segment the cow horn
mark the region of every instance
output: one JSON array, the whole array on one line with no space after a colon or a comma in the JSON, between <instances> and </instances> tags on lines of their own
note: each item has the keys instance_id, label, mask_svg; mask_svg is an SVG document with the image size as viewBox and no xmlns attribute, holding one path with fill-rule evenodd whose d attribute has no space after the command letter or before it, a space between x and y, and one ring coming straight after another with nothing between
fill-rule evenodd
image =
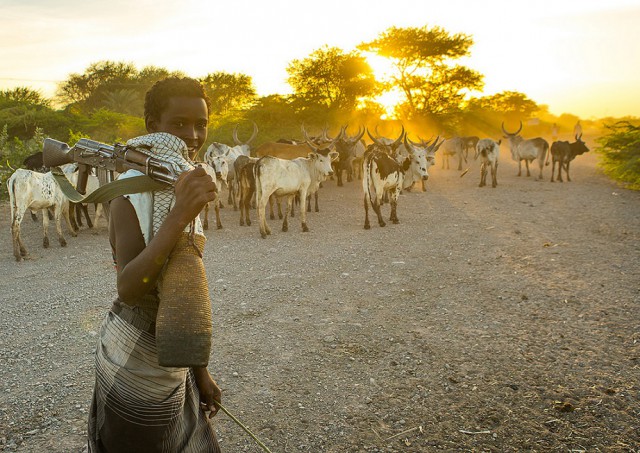
<instances>
[{"instance_id":1,"label":"cow horn","mask_svg":"<svg viewBox=\"0 0 640 453\"><path fill-rule=\"evenodd\" d=\"M369 137L376 145L380 146L384 146L384 144L382 143L377 139L373 136L371 134L367 127L366 129L366 132Z\"/></svg>"},{"instance_id":2,"label":"cow horn","mask_svg":"<svg viewBox=\"0 0 640 453\"><path fill-rule=\"evenodd\" d=\"M408 151L413 151L414 149L417 145L408 138L408 134L405 134L404 137L404 144Z\"/></svg>"},{"instance_id":3,"label":"cow horn","mask_svg":"<svg viewBox=\"0 0 640 453\"><path fill-rule=\"evenodd\" d=\"M442 142L441 141L439 145L438 142L438 141L440 138L439 134L434 141L430 146L429 152L430 151L437 151L442 144L443 142L444 144L445 139L443 138Z\"/></svg>"},{"instance_id":4,"label":"cow horn","mask_svg":"<svg viewBox=\"0 0 640 453\"><path fill-rule=\"evenodd\" d=\"M242 144L239 140L237 136L237 131L238 125L236 124L233 129L233 139L235 144L241 146L239 145L243 145Z\"/></svg>"},{"instance_id":5,"label":"cow horn","mask_svg":"<svg viewBox=\"0 0 640 453\"><path fill-rule=\"evenodd\" d=\"M576 141L581 141L582 133L578 135L576 135Z\"/></svg>"},{"instance_id":6,"label":"cow horn","mask_svg":"<svg viewBox=\"0 0 640 453\"><path fill-rule=\"evenodd\" d=\"M302 123L301 128L302 134L303 132L303 136L305 139L305 141L311 141L306 131L304 123Z\"/></svg>"},{"instance_id":7,"label":"cow horn","mask_svg":"<svg viewBox=\"0 0 640 453\"><path fill-rule=\"evenodd\" d=\"M248 145L256 138L256 137L258 133L258 127L256 123L252 121L253 125L253 132L250 138L243 144Z\"/></svg>"},{"instance_id":8,"label":"cow horn","mask_svg":"<svg viewBox=\"0 0 640 453\"><path fill-rule=\"evenodd\" d=\"M363 136L365 132L365 128L360 126L358 134L352 138L350 138L350 141L354 143L355 143L362 139Z\"/></svg>"},{"instance_id":9,"label":"cow horn","mask_svg":"<svg viewBox=\"0 0 640 453\"><path fill-rule=\"evenodd\" d=\"M522 129L522 121L520 121L520 126L518 130L516 131L517 132L511 133L506 130L504 126L504 122L503 121L501 127L505 135L512 136L516 136Z\"/></svg>"},{"instance_id":10,"label":"cow horn","mask_svg":"<svg viewBox=\"0 0 640 453\"><path fill-rule=\"evenodd\" d=\"M239 140L237 134L238 124L235 125L233 131L233 135L234 143L237 145L241 146L245 145L249 145L251 141L253 141L257 135L258 131L258 127L256 123L252 121L253 125L253 131L251 137L245 142L244 143Z\"/></svg>"},{"instance_id":11,"label":"cow horn","mask_svg":"<svg viewBox=\"0 0 640 453\"><path fill-rule=\"evenodd\" d=\"M325 122L325 126L324 124L321 135L322 139L326 141L330 141L332 140L328 135L328 130L329 128L327 124Z\"/></svg>"},{"instance_id":12,"label":"cow horn","mask_svg":"<svg viewBox=\"0 0 640 453\"><path fill-rule=\"evenodd\" d=\"M405 134L405 130L403 125L401 125L402 127L401 133L399 137L391 144L391 148L394 149L398 147L401 143L403 139Z\"/></svg>"}]
</instances>

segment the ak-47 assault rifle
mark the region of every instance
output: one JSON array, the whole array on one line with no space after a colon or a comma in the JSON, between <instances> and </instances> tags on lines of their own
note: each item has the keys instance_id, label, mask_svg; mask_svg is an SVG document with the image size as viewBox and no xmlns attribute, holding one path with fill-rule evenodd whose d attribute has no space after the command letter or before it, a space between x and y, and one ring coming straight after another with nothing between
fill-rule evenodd
<instances>
[{"instance_id":1,"label":"ak-47 assault rifle","mask_svg":"<svg viewBox=\"0 0 640 453\"><path fill-rule=\"evenodd\" d=\"M170 163L150 156L137 148L121 144L110 145L87 139L80 139L72 148L65 143L47 137L44 141L43 150L43 161L45 166L54 167L70 163L77 163L79 173L75 190L80 194L84 194L86 190L87 179L92 167L105 170L111 175L115 172L120 173L130 169L138 170L152 179L153 183L146 178L147 190L156 189L172 185L176 182L178 175ZM79 202L81 197L73 197L65 188L61 179L57 178L58 182L68 198L73 202ZM105 201L104 197L98 201ZM107 178L109 182L113 179Z\"/></svg>"}]
</instances>

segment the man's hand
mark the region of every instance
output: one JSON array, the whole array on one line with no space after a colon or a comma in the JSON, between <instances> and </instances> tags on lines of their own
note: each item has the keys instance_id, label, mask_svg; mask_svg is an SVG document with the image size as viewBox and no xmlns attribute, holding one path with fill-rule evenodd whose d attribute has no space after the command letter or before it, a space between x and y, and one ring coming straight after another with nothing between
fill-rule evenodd
<instances>
[{"instance_id":1,"label":"man's hand","mask_svg":"<svg viewBox=\"0 0 640 453\"><path fill-rule=\"evenodd\" d=\"M218 406L213 402L215 401L221 404L221 390L210 375L207 368L193 368L194 375L199 392L200 398L200 406L205 412L210 411L209 417L210 419L214 417L218 411Z\"/></svg>"}]
</instances>

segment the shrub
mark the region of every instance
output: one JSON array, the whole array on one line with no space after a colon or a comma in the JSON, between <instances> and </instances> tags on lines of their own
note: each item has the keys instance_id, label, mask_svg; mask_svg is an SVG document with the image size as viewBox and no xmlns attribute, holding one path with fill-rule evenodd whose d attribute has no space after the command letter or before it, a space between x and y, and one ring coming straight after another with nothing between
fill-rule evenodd
<instances>
[{"instance_id":1,"label":"shrub","mask_svg":"<svg viewBox=\"0 0 640 453\"><path fill-rule=\"evenodd\" d=\"M628 121L621 121L611 125L604 125L609 132L596 140L600 146L595 150L602 156L601 165L605 173L612 178L624 184L625 187L634 190L640 190L640 126L635 125Z\"/></svg>"}]
</instances>

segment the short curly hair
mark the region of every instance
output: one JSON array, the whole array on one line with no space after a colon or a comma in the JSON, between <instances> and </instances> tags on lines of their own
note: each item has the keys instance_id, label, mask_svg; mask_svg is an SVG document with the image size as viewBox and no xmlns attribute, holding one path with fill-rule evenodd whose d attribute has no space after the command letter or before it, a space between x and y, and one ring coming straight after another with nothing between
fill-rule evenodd
<instances>
[{"instance_id":1,"label":"short curly hair","mask_svg":"<svg viewBox=\"0 0 640 453\"><path fill-rule=\"evenodd\" d=\"M187 77L169 77L156 82L147 92L145 96L144 111L145 120L150 118L159 119L163 111L167 108L170 98L175 97L194 97L204 99L207 107L207 111L210 111L211 107L210 101L202 85L198 80Z\"/></svg>"}]
</instances>

